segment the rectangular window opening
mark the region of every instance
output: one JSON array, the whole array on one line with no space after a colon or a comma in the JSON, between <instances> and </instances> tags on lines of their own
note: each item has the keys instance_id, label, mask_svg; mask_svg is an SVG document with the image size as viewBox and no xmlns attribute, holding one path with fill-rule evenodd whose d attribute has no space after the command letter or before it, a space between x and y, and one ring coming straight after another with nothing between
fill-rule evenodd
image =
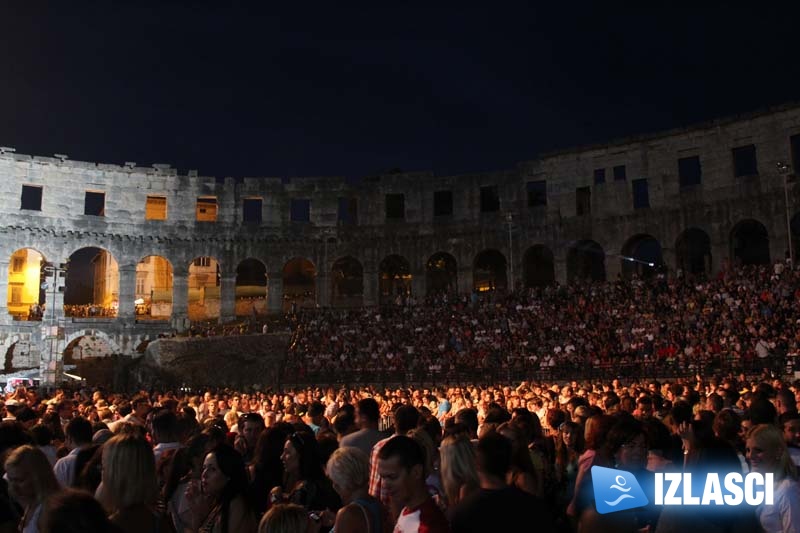
<instances>
[{"instance_id":1,"label":"rectangular window opening","mask_svg":"<svg viewBox=\"0 0 800 533\"><path fill-rule=\"evenodd\" d=\"M293 222L310 222L310 199L304 199L294 198L291 199L290 214L290 220Z\"/></svg>"},{"instance_id":2,"label":"rectangular window opening","mask_svg":"<svg viewBox=\"0 0 800 533\"><path fill-rule=\"evenodd\" d=\"M699 156L694 156L690 157L682 158L678 159L679 175L679 179L680 187L683 188L700 185L702 180L702 174L700 160Z\"/></svg>"},{"instance_id":3,"label":"rectangular window opening","mask_svg":"<svg viewBox=\"0 0 800 533\"><path fill-rule=\"evenodd\" d=\"M755 145L749 145L733 148L732 152L734 167L734 177L753 176L758 175L757 161L756 156L756 149Z\"/></svg>"},{"instance_id":4,"label":"rectangular window opening","mask_svg":"<svg viewBox=\"0 0 800 533\"><path fill-rule=\"evenodd\" d=\"M649 195L649 187L647 179L638 179L632 181L633 191L633 205L634 209L650 208Z\"/></svg>"},{"instance_id":5,"label":"rectangular window opening","mask_svg":"<svg viewBox=\"0 0 800 533\"><path fill-rule=\"evenodd\" d=\"M532 181L527 183L528 207L547 206L547 189L545 180L538 181Z\"/></svg>"},{"instance_id":6,"label":"rectangular window opening","mask_svg":"<svg viewBox=\"0 0 800 533\"><path fill-rule=\"evenodd\" d=\"M605 183L606 180L605 175L605 168L594 169L593 176L594 184L599 185Z\"/></svg>"},{"instance_id":7,"label":"rectangular window opening","mask_svg":"<svg viewBox=\"0 0 800 533\"><path fill-rule=\"evenodd\" d=\"M337 218L339 222L345 225L357 225L358 221L357 198L351 197L340 197L338 200L338 211Z\"/></svg>"},{"instance_id":8,"label":"rectangular window opening","mask_svg":"<svg viewBox=\"0 0 800 533\"><path fill-rule=\"evenodd\" d=\"M621 165L613 167L613 173L615 181L622 181L626 180L626 165Z\"/></svg>"},{"instance_id":9,"label":"rectangular window opening","mask_svg":"<svg viewBox=\"0 0 800 533\"><path fill-rule=\"evenodd\" d=\"M199 222L216 222L218 209L216 197L198 197L196 205L196 220Z\"/></svg>"},{"instance_id":10,"label":"rectangular window opening","mask_svg":"<svg viewBox=\"0 0 800 533\"><path fill-rule=\"evenodd\" d=\"M167 220L167 200L166 196L153 196L147 195L146 201L145 220Z\"/></svg>"},{"instance_id":11,"label":"rectangular window opening","mask_svg":"<svg viewBox=\"0 0 800 533\"><path fill-rule=\"evenodd\" d=\"M480 188L480 208L482 213L495 212L500 210L500 201L497 186L491 185L493 186L485 186Z\"/></svg>"},{"instance_id":12,"label":"rectangular window opening","mask_svg":"<svg viewBox=\"0 0 800 533\"><path fill-rule=\"evenodd\" d=\"M104 211L105 193L103 192L86 191L85 196L85 205L84 214L94 216L104 216Z\"/></svg>"},{"instance_id":13,"label":"rectangular window opening","mask_svg":"<svg viewBox=\"0 0 800 533\"><path fill-rule=\"evenodd\" d=\"M587 186L588 187L580 187L576 189L576 214L579 216L587 215L591 213L591 188Z\"/></svg>"},{"instance_id":14,"label":"rectangular window opening","mask_svg":"<svg viewBox=\"0 0 800 533\"><path fill-rule=\"evenodd\" d=\"M385 199L386 219L395 220L404 220L405 218L404 194L401 193L397 194L386 194Z\"/></svg>"},{"instance_id":15,"label":"rectangular window opening","mask_svg":"<svg viewBox=\"0 0 800 533\"><path fill-rule=\"evenodd\" d=\"M453 194L451 190L434 191L434 216L448 216L453 214Z\"/></svg>"},{"instance_id":16,"label":"rectangular window opening","mask_svg":"<svg viewBox=\"0 0 800 533\"><path fill-rule=\"evenodd\" d=\"M243 210L242 219L244 223L253 224L257 224L262 222L262 206L263 202L262 198L243 198Z\"/></svg>"},{"instance_id":17,"label":"rectangular window opening","mask_svg":"<svg viewBox=\"0 0 800 533\"><path fill-rule=\"evenodd\" d=\"M26 210L41 211L43 188L40 186L22 185L21 205L21 209Z\"/></svg>"}]
</instances>

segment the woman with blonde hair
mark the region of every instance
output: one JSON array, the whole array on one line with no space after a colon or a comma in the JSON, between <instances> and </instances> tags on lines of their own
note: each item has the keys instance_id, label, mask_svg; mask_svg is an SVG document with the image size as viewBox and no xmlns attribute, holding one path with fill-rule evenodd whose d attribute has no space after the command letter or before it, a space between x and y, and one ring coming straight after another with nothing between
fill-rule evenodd
<instances>
[{"instance_id":1,"label":"woman with blonde hair","mask_svg":"<svg viewBox=\"0 0 800 533\"><path fill-rule=\"evenodd\" d=\"M440 452L440 469L443 487L447 501L448 507L452 507L480 488L476 464L476 455L474 447L469 438L465 433L453 436L448 436L442 442Z\"/></svg>"},{"instance_id":2,"label":"woman with blonde hair","mask_svg":"<svg viewBox=\"0 0 800 533\"><path fill-rule=\"evenodd\" d=\"M310 529L310 519L308 514L302 506L294 504L276 504L266 513L259 524L258 533L307 533Z\"/></svg>"},{"instance_id":3,"label":"woman with blonde hair","mask_svg":"<svg viewBox=\"0 0 800 533\"><path fill-rule=\"evenodd\" d=\"M762 424L754 427L747 436L746 445L746 453L752 472L773 473L774 493L774 505L761 505L757 507L756 514L763 530L768 533L775 532L793 532L800 531L800 489L797 470L791 459L781 431L771 424Z\"/></svg>"},{"instance_id":4,"label":"woman with blonde hair","mask_svg":"<svg viewBox=\"0 0 800 533\"><path fill-rule=\"evenodd\" d=\"M24 514L18 530L24 533L35 533L40 530L39 521L45 500L51 495L57 492L60 488L46 455L36 446L24 445L14 450L5 461L6 478L10 495L24 509Z\"/></svg>"},{"instance_id":5,"label":"woman with blonde hair","mask_svg":"<svg viewBox=\"0 0 800 533\"><path fill-rule=\"evenodd\" d=\"M172 531L172 526L166 516L157 512L157 504L159 493L156 477L154 454L151 447L143 437L130 433L115 436L104 444L102 455L102 481L97 490L97 498L104 506L109 513L109 517L112 523L125 532Z\"/></svg>"},{"instance_id":6,"label":"woman with blonde hair","mask_svg":"<svg viewBox=\"0 0 800 533\"><path fill-rule=\"evenodd\" d=\"M326 473L343 502L342 508L336 513L332 528L339 533L380 533L391 530L391 524L387 513L380 501L370 495L368 490L370 470L368 457L361 449L350 447L336 449L329 459L326 466ZM325 512L323 516L323 525L329 526L331 521L330 513Z\"/></svg>"}]
</instances>

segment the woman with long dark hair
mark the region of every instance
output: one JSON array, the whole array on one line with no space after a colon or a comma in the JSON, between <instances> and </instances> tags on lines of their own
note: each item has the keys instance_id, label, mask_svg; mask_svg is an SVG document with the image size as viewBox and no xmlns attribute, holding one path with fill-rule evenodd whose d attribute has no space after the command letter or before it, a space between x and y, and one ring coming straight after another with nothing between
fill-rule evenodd
<instances>
[{"instance_id":1,"label":"woman with long dark hair","mask_svg":"<svg viewBox=\"0 0 800 533\"><path fill-rule=\"evenodd\" d=\"M186 496L192 510L191 519L191 529L200 533L254 533L257 528L256 520L246 497L248 482L244 463L240 454L233 447L223 444L216 447L206 455L203 465L199 492L196 483L190 483Z\"/></svg>"},{"instance_id":2,"label":"woman with long dark hair","mask_svg":"<svg viewBox=\"0 0 800 533\"><path fill-rule=\"evenodd\" d=\"M286 440L281 458L284 469L284 478L281 487L276 487L271 491L272 503L294 503L302 506L310 511L318 511L326 509L337 511L341 505L341 500L334 490L323 470L316 440L312 432L299 431L291 434Z\"/></svg>"},{"instance_id":3,"label":"woman with long dark hair","mask_svg":"<svg viewBox=\"0 0 800 533\"><path fill-rule=\"evenodd\" d=\"M255 449L253 461L248 467L249 476L251 480L250 487L250 498L257 516L263 515L269 504L269 493L272 488L282 484L284 472L281 457L287 437L294 432L294 428L289 423L279 423L268 428L260 435Z\"/></svg>"}]
</instances>

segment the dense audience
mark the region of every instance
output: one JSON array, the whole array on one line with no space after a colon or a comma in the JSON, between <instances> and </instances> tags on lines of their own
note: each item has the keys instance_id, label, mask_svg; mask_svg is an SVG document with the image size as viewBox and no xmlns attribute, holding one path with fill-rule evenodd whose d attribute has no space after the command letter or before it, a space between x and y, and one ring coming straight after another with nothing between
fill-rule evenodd
<instances>
[{"instance_id":1,"label":"dense audience","mask_svg":"<svg viewBox=\"0 0 800 533\"><path fill-rule=\"evenodd\" d=\"M52 396L20 387L2 397L0 431L0 532L170 532L259 533L335 531L339 533L417 533L509 531L580 532L668 532L699 528L711 532L800 531L800 382L785 378L785 357L797 352L800 335L800 274L778 265L724 271L712 280L661 277L460 297L437 295L418 305L401 298L393 307L344 312L316 310L287 315L293 338L285 370L309 382L322 375L378 372L400 377L409 372L438 375L467 368L490 375L503 368L505 381L389 387L376 384L290 387L263 390L141 391L130 395L102 389L58 390ZM725 514L648 505L609 514L598 514L592 483L594 465L633 472L647 489L656 472L756 472L773 474L775 505L743 506ZM626 364L671 367L678 377L598 379L585 369ZM255 320L233 331L197 326L194 336L264 331ZM757 375L729 371L733 368L758 369ZM547 380L527 370L548 370Z\"/></svg>"},{"instance_id":2,"label":"dense audience","mask_svg":"<svg viewBox=\"0 0 800 533\"><path fill-rule=\"evenodd\" d=\"M466 369L503 376L517 370L559 377L585 375L589 369L649 368L681 375L707 369L753 368L775 364L789 354L798 354L800 313L800 270L787 269L783 263L724 270L712 279L655 276L647 280L632 279L598 284L579 283L480 296L439 295L428 298L424 305L369 308L356 311L323 310L303 312L298 318L285 372L287 380L324 379L339 375L352 379L360 374L458 375Z\"/></svg>"},{"instance_id":3,"label":"dense audience","mask_svg":"<svg viewBox=\"0 0 800 533\"><path fill-rule=\"evenodd\" d=\"M701 375L668 381L536 382L483 386L382 389L371 386L331 389L317 387L255 392L208 390L200 394L142 391L132 396L100 390L59 391L51 398L20 388L5 398L0 440L5 475L0 483L0 531L72 531L91 520L100 531L254 532L259 531L415 532L530 531L682 531L698 520L713 531L800 531L800 490L796 466L800 459L800 381ZM653 505L606 515L596 513L592 484L592 466L619 468L634 473L645 485L654 472L772 472L776 505L741 508L731 515L690 514ZM383 415L392 421L391 430L379 430Z\"/></svg>"}]
</instances>

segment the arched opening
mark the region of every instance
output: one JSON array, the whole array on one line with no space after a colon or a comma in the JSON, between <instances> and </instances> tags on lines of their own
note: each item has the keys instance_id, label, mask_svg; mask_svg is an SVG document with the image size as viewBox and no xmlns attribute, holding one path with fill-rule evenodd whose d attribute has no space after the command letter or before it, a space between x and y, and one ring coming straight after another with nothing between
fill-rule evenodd
<instances>
[{"instance_id":1,"label":"arched opening","mask_svg":"<svg viewBox=\"0 0 800 533\"><path fill-rule=\"evenodd\" d=\"M283 269L283 291L284 311L292 311L304 307L316 307L316 269L314 265L310 260L303 258L294 258L287 262Z\"/></svg>"},{"instance_id":2,"label":"arched opening","mask_svg":"<svg viewBox=\"0 0 800 533\"><path fill-rule=\"evenodd\" d=\"M647 234L642 234L631 237L621 249L621 271L624 278L629 279L635 275L640 278L648 278L663 270L664 266L662 252L662 248L660 242L652 236Z\"/></svg>"},{"instance_id":3,"label":"arched opening","mask_svg":"<svg viewBox=\"0 0 800 533\"><path fill-rule=\"evenodd\" d=\"M116 349L106 336L94 334L85 334L70 341L65 348L63 354L63 360L65 364L75 364L82 359L105 358L115 355Z\"/></svg>"},{"instance_id":4,"label":"arched opening","mask_svg":"<svg viewBox=\"0 0 800 533\"><path fill-rule=\"evenodd\" d=\"M737 264L744 265L761 265L770 263L769 237L765 226L756 220L749 219L740 222L735 225L731 232L731 256Z\"/></svg>"},{"instance_id":5,"label":"arched opening","mask_svg":"<svg viewBox=\"0 0 800 533\"><path fill-rule=\"evenodd\" d=\"M457 277L457 264L456 260L451 254L444 252L437 252L428 259L426 266L426 285L428 294L437 293L441 293L454 294L458 292Z\"/></svg>"},{"instance_id":6,"label":"arched opening","mask_svg":"<svg viewBox=\"0 0 800 533\"><path fill-rule=\"evenodd\" d=\"M152 255L144 257L137 265L136 272L135 310L137 320L167 320L171 317L173 302L173 270L170 262L165 257Z\"/></svg>"},{"instance_id":7,"label":"arched opening","mask_svg":"<svg viewBox=\"0 0 800 533\"><path fill-rule=\"evenodd\" d=\"M584 281L606 281L605 256L605 252L601 245L592 240L582 240L573 244L569 249L567 255L567 278L569 282L577 280Z\"/></svg>"},{"instance_id":8,"label":"arched opening","mask_svg":"<svg viewBox=\"0 0 800 533\"><path fill-rule=\"evenodd\" d=\"M473 264L473 289L478 292L482 292L507 289L507 262L505 256L497 250L489 250L481 251L475 258Z\"/></svg>"},{"instance_id":9,"label":"arched opening","mask_svg":"<svg viewBox=\"0 0 800 533\"><path fill-rule=\"evenodd\" d=\"M220 317L220 285L221 273L218 261L214 257L202 256L194 259L189 266L188 287L188 318L193 321L213 320Z\"/></svg>"},{"instance_id":10,"label":"arched opening","mask_svg":"<svg viewBox=\"0 0 800 533\"><path fill-rule=\"evenodd\" d=\"M353 257L347 256L338 259L334 262L331 273L332 286L331 305L334 307L360 307L363 303L363 268L360 262Z\"/></svg>"},{"instance_id":11,"label":"arched opening","mask_svg":"<svg viewBox=\"0 0 800 533\"><path fill-rule=\"evenodd\" d=\"M523 270L524 282L526 287L540 287L550 285L555 283L555 278L554 259L552 251L547 247L543 245L536 245L529 248L525 253L523 257Z\"/></svg>"},{"instance_id":12,"label":"arched opening","mask_svg":"<svg viewBox=\"0 0 800 533\"><path fill-rule=\"evenodd\" d=\"M237 317L251 317L255 320L258 316L267 314L267 302L268 280L266 266L259 260L249 257L238 264L236 273L235 292L235 312Z\"/></svg>"},{"instance_id":13,"label":"arched opening","mask_svg":"<svg viewBox=\"0 0 800 533\"><path fill-rule=\"evenodd\" d=\"M8 281L7 310L14 320L42 320L45 310L46 295L48 287L46 283L47 274L43 271L44 257L37 251L31 248L24 248L16 251L11 255L8 272Z\"/></svg>"},{"instance_id":14,"label":"arched opening","mask_svg":"<svg viewBox=\"0 0 800 533\"><path fill-rule=\"evenodd\" d=\"M112 254L103 249L95 247L87 247L74 252L69 258L64 295L64 315L70 317L116 317L119 304L119 272L118 265Z\"/></svg>"},{"instance_id":15,"label":"arched opening","mask_svg":"<svg viewBox=\"0 0 800 533\"><path fill-rule=\"evenodd\" d=\"M410 264L404 257L397 255L389 255L382 260L379 266L379 279L380 301L382 305L389 304L397 301L397 299L411 294L411 290L412 276L410 270Z\"/></svg>"},{"instance_id":16,"label":"arched opening","mask_svg":"<svg viewBox=\"0 0 800 533\"><path fill-rule=\"evenodd\" d=\"M683 270L684 273L695 275L710 274L712 270L712 258L710 238L706 232L697 228L689 228L682 232L676 241L675 247L676 253L677 268Z\"/></svg>"}]
</instances>

